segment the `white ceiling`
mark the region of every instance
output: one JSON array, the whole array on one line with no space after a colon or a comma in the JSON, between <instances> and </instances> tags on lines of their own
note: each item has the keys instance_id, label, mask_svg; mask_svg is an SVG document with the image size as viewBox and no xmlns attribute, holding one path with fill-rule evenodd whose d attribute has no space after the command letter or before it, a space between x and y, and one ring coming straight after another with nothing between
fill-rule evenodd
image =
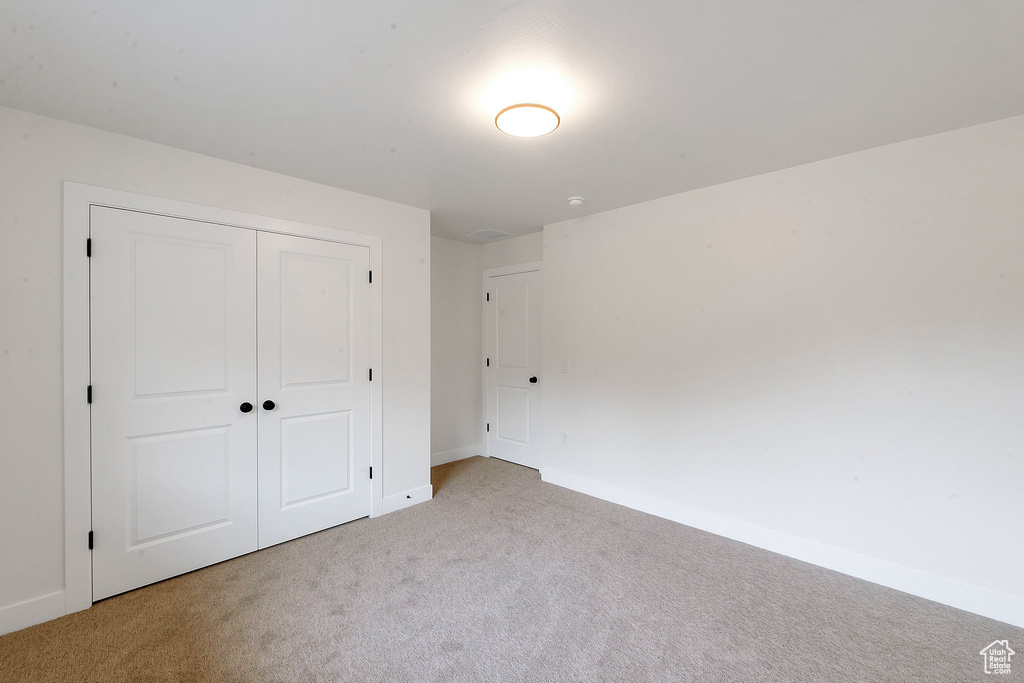
<instances>
[{"instance_id":1,"label":"white ceiling","mask_svg":"<svg viewBox=\"0 0 1024 683\"><path fill-rule=\"evenodd\" d=\"M433 234L460 239L486 227L523 235L555 221L910 138L1024 113L1024 2L1017 0L369 0L290 0L284 3L243 0L4 0L0 5L0 104L431 209ZM557 132L537 140L514 139L497 132L492 118L503 105L535 99L558 109L563 121ZM581 210L568 207L566 198L577 193L587 198Z\"/></svg>"}]
</instances>

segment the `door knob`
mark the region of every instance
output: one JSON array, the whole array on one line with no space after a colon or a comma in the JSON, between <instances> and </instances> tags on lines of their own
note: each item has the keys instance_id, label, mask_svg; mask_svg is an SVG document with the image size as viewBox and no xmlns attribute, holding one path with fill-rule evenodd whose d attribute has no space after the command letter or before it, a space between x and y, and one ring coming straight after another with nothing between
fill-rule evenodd
<instances>
[{"instance_id":1,"label":"door knob","mask_svg":"<svg viewBox=\"0 0 1024 683\"><path fill-rule=\"evenodd\" d=\"M239 406L239 410L243 413L250 413L253 409L253 405L248 402L244 402Z\"/></svg>"},{"instance_id":2,"label":"door knob","mask_svg":"<svg viewBox=\"0 0 1024 683\"><path fill-rule=\"evenodd\" d=\"M534 384L538 382L538 378L535 376L534 376L529 379L529 382Z\"/></svg>"},{"instance_id":3,"label":"door knob","mask_svg":"<svg viewBox=\"0 0 1024 683\"><path fill-rule=\"evenodd\" d=\"M266 400L263 404L263 410L269 411L273 410L276 406L275 402L271 400Z\"/></svg>"}]
</instances>

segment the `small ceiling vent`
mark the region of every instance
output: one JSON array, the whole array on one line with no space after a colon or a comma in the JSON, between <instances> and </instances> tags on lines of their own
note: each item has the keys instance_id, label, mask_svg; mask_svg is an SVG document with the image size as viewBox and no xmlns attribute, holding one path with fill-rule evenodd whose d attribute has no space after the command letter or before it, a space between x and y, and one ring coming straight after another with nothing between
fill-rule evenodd
<instances>
[{"instance_id":1,"label":"small ceiling vent","mask_svg":"<svg viewBox=\"0 0 1024 683\"><path fill-rule=\"evenodd\" d=\"M510 233L500 231L491 229L485 229L467 233L468 236L488 241L510 236Z\"/></svg>"}]
</instances>

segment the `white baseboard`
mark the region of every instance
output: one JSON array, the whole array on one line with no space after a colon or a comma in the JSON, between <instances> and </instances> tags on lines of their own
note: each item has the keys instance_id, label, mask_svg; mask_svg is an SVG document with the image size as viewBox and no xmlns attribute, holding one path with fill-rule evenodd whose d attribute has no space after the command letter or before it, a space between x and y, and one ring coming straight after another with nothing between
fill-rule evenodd
<instances>
[{"instance_id":1,"label":"white baseboard","mask_svg":"<svg viewBox=\"0 0 1024 683\"><path fill-rule=\"evenodd\" d=\"M464 459L482 454L482 449L480 444L475 444L471 445L431 454L431 466L436 466Z\"/></svg>"},{"instance_id":2,"label":"white baseboard","mask_svg":"<svg viewBox=\"0 0 1024 683\"><path fill-rule=\"evenodd\" d=\"M0 635L19 630L57 618L65 614L65 593L63 590L0 608Z\"/></svg>"},{"instance_id":3,"label":"white baseboard","mask_svg":"<svg viewBox=\"0 0 1024 683\"><path fill-rule=\"evenodd\" d=\"M383 500L383 513L385 514L399 510L413 505L431 500L433 488L431 484L427 485L389 496L385 496Z\"/></svg>"},{"instance_id":4,"label":"white baseboard","mask_svg":"<svg viewBox=\"0 0 1024 683\"><path fill-rule=\"evenodd\" d=\"M541 468L541 477L543 481L787 556L1016 626L1024 628L1024 600L822 544L714 514L576 475L549 468Z\"/></svg>"}]
</instances>

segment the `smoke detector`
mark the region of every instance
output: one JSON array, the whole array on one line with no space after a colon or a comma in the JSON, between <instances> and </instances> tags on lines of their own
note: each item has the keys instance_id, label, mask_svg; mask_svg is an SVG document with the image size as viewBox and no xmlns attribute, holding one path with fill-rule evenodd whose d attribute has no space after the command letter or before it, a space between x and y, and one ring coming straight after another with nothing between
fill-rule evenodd
<instances>
[{"instance_id":1,"label":"smoke detector","mask_svg":"<svg viewBox=\"0 0 1024 683\"><path fill-rule=\"evenodd\" d=\"M572 207L577 207L581 206L584 202L584 198L580 196L570 196L568 199L568 204Z\"/></svg>"}]
</instances>

